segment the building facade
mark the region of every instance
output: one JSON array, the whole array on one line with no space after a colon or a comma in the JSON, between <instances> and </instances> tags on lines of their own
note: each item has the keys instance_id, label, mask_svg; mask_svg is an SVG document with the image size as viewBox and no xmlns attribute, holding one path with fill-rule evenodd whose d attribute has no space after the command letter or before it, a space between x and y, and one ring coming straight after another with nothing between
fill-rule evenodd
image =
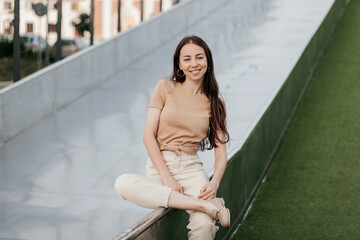
<instances>
[{"instance_id":1,"label":"building facade","mask_svg":"<svg viewBox=\"0 0 360 240\"><path fill-rule=\"evenodd\" d=\"M31 34L38 35L45 39L47 36L49 45L53 45L57 38L56 27L58 11L56 7L57 0L49 0L45 1L37 0L20 0L20 35ZM94 41L97 42L107 39L117 34L118 8L118 0L94 0ZM83 13L90 14L90 0L62 0L62 26L61 33L63 39L72 39L80 35L72 24L79 21L79 16ZM141 0L121 0L121 29L125 30L141 22ZM12 23L14 16L14 0L0 0L0 37L12 37L13 33L13 28ZM145 21L160 12L160 0L143 0L144 4L143 9L144 9L143 18ZM48 6L48 14L40 17L35 14L32 6L37 3L42 3ZM173 6L176 1L172 0L162 0L162 8L164 12ZM89 41L90 37L90 33L86 32L82 39Z\"/></svg>"}]
</instances>

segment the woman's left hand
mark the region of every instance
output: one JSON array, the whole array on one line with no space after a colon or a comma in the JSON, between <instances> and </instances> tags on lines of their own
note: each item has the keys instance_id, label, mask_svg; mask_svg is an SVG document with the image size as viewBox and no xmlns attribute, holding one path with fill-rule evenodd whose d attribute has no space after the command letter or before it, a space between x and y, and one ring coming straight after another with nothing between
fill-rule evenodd
<instances>
[{"instance_id":1,"label":"woman's left hand","mask_svg":"<svg viewBox=\"0 0 360 240\"><path fill-rule=\"evenodd\" d=\"M199 199L206 200L210 200L216 197L217 190L219 186L219 184L218 183L214 181L210 181L208 184L204 185L200 191L200 194L198 196Z\"/></svg>"}]
</instances>

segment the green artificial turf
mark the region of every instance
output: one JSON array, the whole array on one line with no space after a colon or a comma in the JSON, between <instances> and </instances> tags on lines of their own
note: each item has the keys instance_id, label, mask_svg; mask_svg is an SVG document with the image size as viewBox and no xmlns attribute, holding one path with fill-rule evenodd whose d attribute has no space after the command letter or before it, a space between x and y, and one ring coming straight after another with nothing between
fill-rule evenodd
<instances>
[{"instance_id":1,"label":"green artificial turf","mask_svg":"<svg viewBox=\"0 0 360 240\"><path fill-rule=\"evenodd\" d=\"M276 153L266 181L261 187L260 191L249 214L234 236L232 240L247 240L251 239L262 240L272 239L277 240L305 239L318 240L347 240L360 239L360 1L352 0L347 7L341 20L338 24L326 50L295 114Z\"/></svg>"}]
</instances>

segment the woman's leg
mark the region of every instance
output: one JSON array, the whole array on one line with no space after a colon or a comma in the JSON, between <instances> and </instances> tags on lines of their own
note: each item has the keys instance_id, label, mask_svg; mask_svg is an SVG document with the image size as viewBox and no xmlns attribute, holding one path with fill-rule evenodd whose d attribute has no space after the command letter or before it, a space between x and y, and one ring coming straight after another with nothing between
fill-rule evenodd
<instances>
[{"instance_id":1,"label":"woman's leg","mask_svg":"<svg viewBox=\"0 0 360 240\"><path fill-rule=\"evenodd\" d=\"M153 209L160 207L168 208L168 200L172 189L163 185L159 176L142 176L131 174L125 174L118 177L115 182L114 186L117 193L120 197L124 199L132 202L142 207Z\"/></svg>"},{"instance_id":2,"label":"woman's leg","mask_svg":"<svg viewBox=\"0 0 360 240\"><path fill-rule=\"evenodd\" d=\"M205 240L214 239L216 233L218 229L213 218L209 216L209 209L211 212L214 208L214 205L208 201L201 200L197 198L200 193L200 189L206 184L207 184L209 180L202 166L200 159L194 158L194 162L183 159L180 163L182 171L174 176L177 181L183 186L184 193L194 201L197 202L204 202L208 205L198 208L187 208L189 216L189 224L186 226L189 230L188 235L188 239L193 240ZM203 210L204 207L208 210ZM183 198L182 201L185 202Z\"/></svg>"},{"instance_id":3,"label":"woman's leg","mask_svg":"<svg viewBox=\"0 0 360 240\"><path fill-rule=\"evenodd\" d=\"M215 208L213 204L211 202L199 199L196 199L190 196L185 195L178 192L172 191L170 194L168 202L168 206L172 208L180 209L185 210L190 210L199 211L209 215Z\"/></svg>"},{"instance_id":4,"label":"woman's leg","mask_svg":"<svg viewBox=\"0 0 360 240\"><path fill-rule=\"evenodd\" d=\"M169 207L178 209L199 211L208 214L214 209L214 205L207 201L194 198L174 191L170 188L162 185L161 179L154 177L142 176L131 174L125 174L118 177L115 182L114 186L117 193L120 197L124 199L132 202L140 206L147 208L165 207L165 208Z\"/></svg>"},{"instance_id":5,"label":"woman's leg","mask_svg":"<svg viewBox=\"0 0 360 240\"><path fill-rule=\"evenodd\" d=\"M210 211L212 206L207 202L202 200L198 200L184 195L174 191L170 188L163 185L160 176L152 163L150 158L148 158L146 164L146 176L142 176L131 174L125 174L118 177L115 182L115 189L118 195L125 200L127 200L145 208L170 207L179 209L200 211L206 213ZM172 152L163 152L164 159L173 163L178 163L176 154ZM176 168L177 164L169 164L168 166L171 172Z\"/></svg>"},{"instance_id":6,"label":"woman's leg","mask_svg":"<svg viewBox=\"0 0 360 240\"><path fill-rule=\"evenodd\" d=\"M208 178L203 169L200 161L190 162L191 166L183 166L183 159L177 157L175 162L172 153L163 155L165 159L172 161L176 164L169 164L168 166L174 177L184 188L185 195L179 193L174 191L170 188L162 185L161 178L153 166L149 158L147 162L146 171L147 177L130 174L126 174L119 177L115 183L115 188L119 196L140 206L148 208L169 207L187 210L190 216L187 228L190 229L188 236L189 239L214 239L217 229L214 219L208 215L216 208L212 203L204 200L197 199L200 189L208 182ZM190 164L185 161L185 165Z\"/></svg>"},{"instance_id":7,"label":"woman's leg","mask_svg":"<svg viewBox=\"0 0 360 240\"><path fill-rule=\"evenodd\" d=\"M215 224L213 219L208 215L201 212L195 211L187 211L189 215L189 222L187 226L189 230L188 235L188 239L191 240L207 240L214 239L215 235L218 230L218 228Z\"/></svg>"},{"instance_id":8,"label":"woman's leg","mask_svg":"<svg viewBox=\"0 0 360 240\"><path fill-rule=\"evenodd\" d=\"M210 240L215 238L215 235L218 229L215 225L213 218L209 216L210 212L214 210L214 205L208 201L198 199L173 191L172 191L169 198L169 207L186 210L188 210L189 218L189 223L186 227L190 230L188 233L188 240Z\"/></svg>"}]
</instances>

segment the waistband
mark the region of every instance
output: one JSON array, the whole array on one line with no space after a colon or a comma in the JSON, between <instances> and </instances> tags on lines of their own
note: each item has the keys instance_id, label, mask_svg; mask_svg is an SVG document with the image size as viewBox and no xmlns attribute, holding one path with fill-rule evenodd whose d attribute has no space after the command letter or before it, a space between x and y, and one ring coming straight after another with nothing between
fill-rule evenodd
<instances>
[{"instance_id":1,"label":"waistband","mask_svg":"<svg viewBox=\"0 0 360 240\"><path fill-rule=\"evenodd\" d=\"M175 145L171 145L165 144L167 145L161 145L160 148L161 151L170 151L174 152L178 155L181 155L181 152L183 152L187 154L193 155L197 155L198 147L198 145L196 145L196 147L192 144L187 146L185 145L178 145L180 146Z\"/></svg>"},{"instance_id":2,"label":"waistband","mask_svg":"<svg viewBox=\"0 0 360 240\"><path fill-rule=\"evenodd\" d=\"M177 152L165 150L160 152L162 153L162 155L172 156L176 156L186 158L194 158L199 157L198 154L190 154L180 151L181 152Z\"/></svg>"},{"instance_id":3,"label":"waistband","mask_svg":"<svg viewBox=\"0 0 360 240\"><path fill-rule=\"evenodd\" d=\"M191 162L197 162L202 163L202 162L197 154L188 154L184 152L174 153L176 152L170 151L161 151L163 157L166 163L174 162L178 163L182 162L184 163Z\"/></svg>"}]
</instances>

